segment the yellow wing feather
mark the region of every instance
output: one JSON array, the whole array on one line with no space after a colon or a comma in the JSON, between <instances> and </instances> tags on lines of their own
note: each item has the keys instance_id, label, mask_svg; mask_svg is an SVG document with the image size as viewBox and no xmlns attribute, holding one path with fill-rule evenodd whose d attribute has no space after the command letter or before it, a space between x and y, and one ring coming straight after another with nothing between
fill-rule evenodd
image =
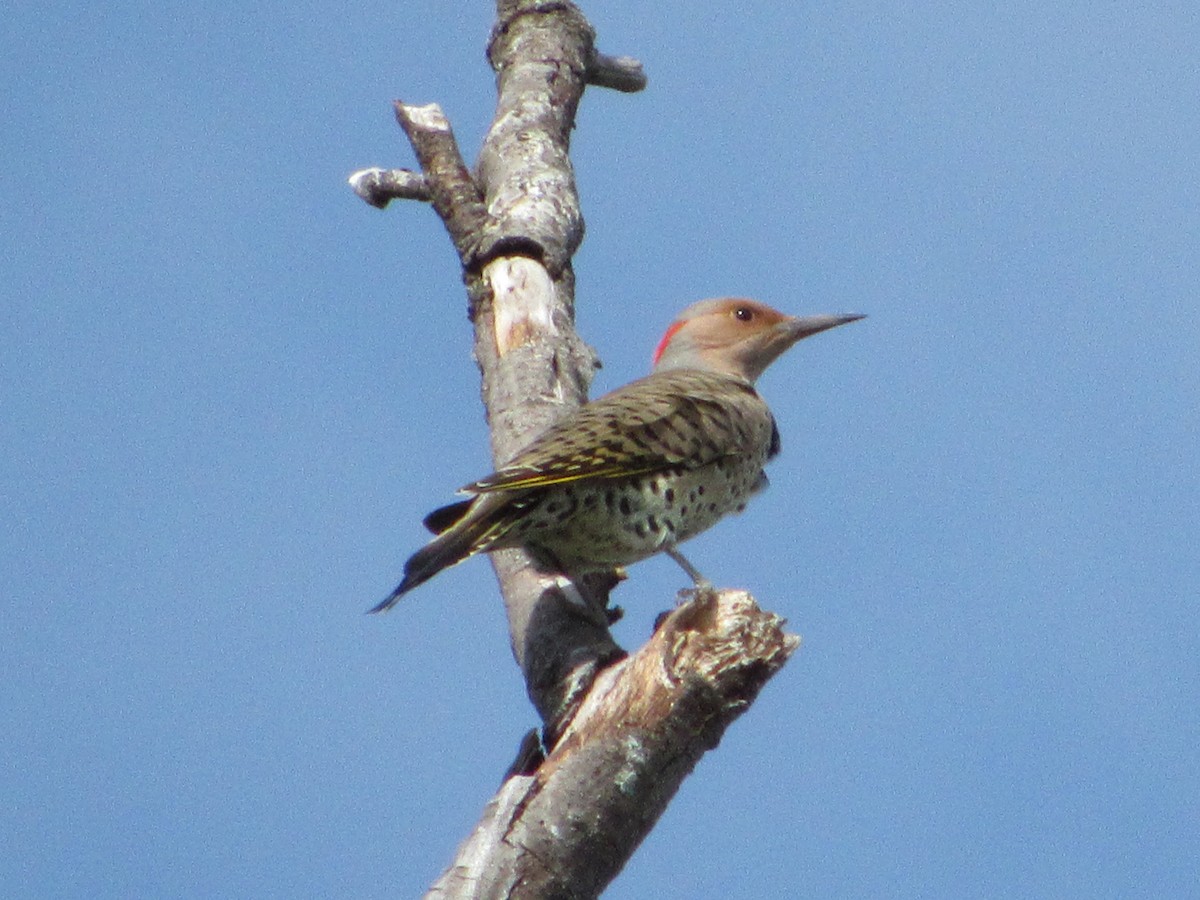
<instances>
[{"instance_id":1,"label":"yellow wing feather","mask_svg":"<svg viewBox=\"0 0 1200 900\"><path fill-rule=\"evenodd\" d=\"M475 494L536 489L580 480L629 477L666 469L704 465L724 455L742 452L757 430L756 423L771 421L768 409L749 383L729 376L697 370L682 369L663 372L635 381L583 406L549 429L500 470L463 488L462 492Z\"/></svg>"}]
</instances>

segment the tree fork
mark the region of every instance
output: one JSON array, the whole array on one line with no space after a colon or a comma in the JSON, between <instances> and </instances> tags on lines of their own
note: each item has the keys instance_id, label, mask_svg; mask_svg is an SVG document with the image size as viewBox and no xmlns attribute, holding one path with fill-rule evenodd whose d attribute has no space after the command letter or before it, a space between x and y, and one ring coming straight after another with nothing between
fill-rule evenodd
<instances>
[{"instance_id":1,"label":"tree fork","mask_svg":"<svg viewBox=\"0 0 1200 900\"><path fill-rule=\"evenodd\" d=\"M540 572L521 550L492 553L508 616L512 649L543 725L543 751L529 740L509 777L429 897L592 897L616 876L696 763L793 652L799 639L782 632L782 619L760 610L749 595L739 591L683 592L692 598L668 615L647 644L628 658L608 631L608 594L616 578L593 578L579 584ZM431 202L450 235L462 265L495 464L502 465L567 410L585 401L597 358L575 332L573 256L585 229L567 150L576 110L587 83L633 93L647 83L638 61L596 52L593 29L578 8L565 0L499 0L487 56L497 74L498 104L474 174L464 163L448 121L436 105L395 104L396 115L416 155L422 171L367 169L350 176L351 187L367 202L382 208L393 198Z\"/></svg>"}]
</instances>

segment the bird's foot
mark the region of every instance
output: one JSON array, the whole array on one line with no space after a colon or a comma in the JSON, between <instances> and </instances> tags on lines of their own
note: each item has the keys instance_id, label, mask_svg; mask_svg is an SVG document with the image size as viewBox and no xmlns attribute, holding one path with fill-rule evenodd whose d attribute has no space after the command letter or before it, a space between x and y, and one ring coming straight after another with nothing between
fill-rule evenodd
<instances>
[{"instance_id":1,"label":"bird's foot","mask_svg":"<svg viewBox=\"0 0 1200 900\"><path fill-rule=\"evenodd\" d=\"M682 590L680 594L692 594L699 595L713 592L715 589L712 583L707 579L674 547L669 547L665 551L688 575L693 580L694 588Z\"/></svg>"},{"instance_id":2,"label":"bird's foot","mask_svg":"<svg viewBox=\"0 0 1200 900\"><path fill-rule=\"evenodd\" d=\"M673 619L676 628L687 630L693 628L698 616L705 616L716 607L718 600L718 589L710 582L703 580L692 587L681 589L677 595L677 602L673 609L663 611L656 617L652 631L657 633L662 626L678 614L678 617Z\"/></svg>"},{"instance_id":3,"label":"bird's foot","mask_svg":"<svg viewBox=\"0 0 1200 900\"><path fill-rule=\"evenodd\" d=\"M718 589L710 582L705 581L690 588L681 589L678 593L678 607L693 602L706 603L711 602L717 597Z\"/></svg>"}]
</instances>

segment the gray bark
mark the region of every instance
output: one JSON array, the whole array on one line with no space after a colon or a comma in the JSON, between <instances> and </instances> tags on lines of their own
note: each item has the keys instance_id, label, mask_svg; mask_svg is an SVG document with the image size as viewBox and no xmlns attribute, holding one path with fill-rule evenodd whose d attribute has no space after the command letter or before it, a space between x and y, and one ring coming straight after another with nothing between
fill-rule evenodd
<instances>
[{"instance_id":1,"label":"gray bark","mask_svg":"<svg viewBox=\"0 0 1200 900\"><path fill-rule=\"evenodd\" d=\"M594 898L617 874L662 813L684 779L706 751L715 747L727 726L748 707L766 680L785 663L800 641L782 630L782 619L761 611L747 593L734 591L701 592L668 616L644 648L601 673L556 748L534 773L510 777L484 811L482 820L427 896L433 898Z\"/></svg>"},{"instance_id":2,"label":"gray bark","mask_svg":"<svg viewBox=\"0 0 1200 900\"><path fill-rule=\"evenodd\" d=\"M593 897L618 873L696 763L792 653L799 639L783 634L779 618L763 612L742 591L705 591L674 610L645 646L628 658L609 633L608 593L617 577L595 577L582 584L539 571L521 550L491 554L508 614L512 649L543 725L542 746L528 740L516 766L451 865L430 891L431 897ZM574 276L570 261L585 232L568 151L576 110L587 83L632 92L646 82L637 60L596 53L592 28L575 5L564 0L500 0L487 55L497 74L498 105L474 174L464 164L448 122L438 107L395 103L397 117L416 153L422 172L370 169L351 176L352 187L368 202L381 207L394 197L430 201L447 229L462 263L494 459L500 466L555 420L585 400L597 359L574 331Z\"/></svg>"}]
</instances>

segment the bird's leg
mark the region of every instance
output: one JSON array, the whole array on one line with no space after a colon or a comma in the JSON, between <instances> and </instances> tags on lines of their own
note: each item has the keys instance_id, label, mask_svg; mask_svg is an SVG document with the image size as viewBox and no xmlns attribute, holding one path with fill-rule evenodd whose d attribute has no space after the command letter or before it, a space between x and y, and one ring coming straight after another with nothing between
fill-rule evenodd
<instances>
[{"instance_id":1,"label":"bird's leg","mask_svg":"<svg viewBox=\"0 0 1200 900\"><path fill-rule=\"evenodd\" d=\"M667 547L664 552L674 560L688 575L693 581L696 587L700 591L708 591L713 589L712 583L701 574L675 547Z\"/></svg>"}]
</instances>

